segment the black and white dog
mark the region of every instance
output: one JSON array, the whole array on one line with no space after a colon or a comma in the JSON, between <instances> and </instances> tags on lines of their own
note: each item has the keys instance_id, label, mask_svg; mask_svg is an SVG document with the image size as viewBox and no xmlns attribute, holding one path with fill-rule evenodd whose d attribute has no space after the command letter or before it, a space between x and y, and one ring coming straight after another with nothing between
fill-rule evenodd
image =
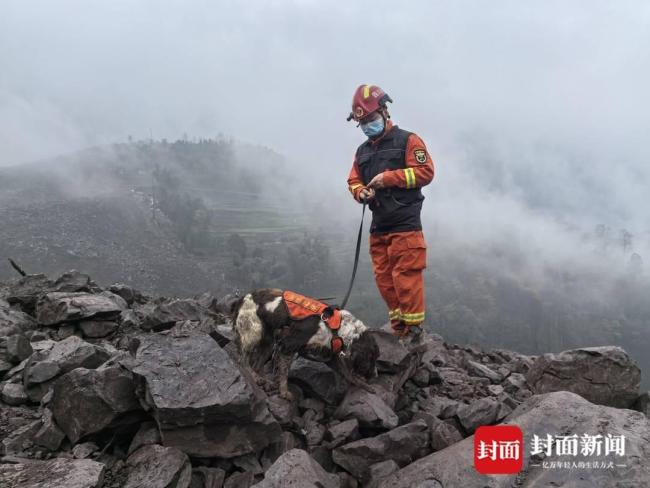
<instances>
[{"instance_id":1,"label":"black and white dog","mask_svg":"<svg viewBox=\"0 0 650 488\"><path fill-rule=\"evenodd\" d=\"M288 387L288 374L291 363L296 354L328 363L350 383L370 389L366 381L376 375L376 361L380 352L370 330L347 310L337 311L338 327L335 331L326 323L327 317L322 314L316 314L296 320L283 296L283 291L278 289L257 289L245 295L234 303L231 310L236 344L240 354L240 364L249 370L258 384L262 385L267 382L258 373L266 362L273 356L279 377L279 394L286 399L291 399L292 395ZM340 352L331 350L335 336L341 344Z\"/></svg>"}]
</instances>

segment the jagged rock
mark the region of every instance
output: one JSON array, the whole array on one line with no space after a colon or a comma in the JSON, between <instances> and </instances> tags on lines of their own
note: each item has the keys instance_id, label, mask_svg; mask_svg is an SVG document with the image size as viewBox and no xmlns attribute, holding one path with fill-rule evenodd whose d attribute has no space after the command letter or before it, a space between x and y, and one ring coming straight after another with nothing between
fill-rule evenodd
<instances>
[{"instance_id":1,"label":"jagged rock","mask_svg":"<svg viewBox=\"0 0 650 488\"><path fill-rule=\"evenodd\" d=\"M40 401L56 376L69 372L76 368L96 368L110 358L110 354L102 347L88 343L76 336L72 336L64 340L55 343L49 351L43 351L33 354L23 373L23 381L28 395L32 401Z\"/></svg>"},{"instance_id":2,"label":"jagged rock","mask_svg":"<svg viewBox=\"0 0 650 488\"><path fill-rule=\"evenodd\" d=\"M108 427L123 422L131 423L137 420L137 415L125 420L125 414L138 412L142 408L135 395L135 387L132 374L120 365L103 367L98 369L77 368L67 373L56 380L53 389L53 397L50 405L57 422L71 442L75 443L88 434L99 432Z\"/></svg>"},{"instance_id":3,"label":"jagged rock","mask_svg":"<svg viewBox=\"0 0 650 488\"><path fill-rule=\"evenodd\" d=\"M10 488L101 488L103 481L105 468L103 464L88 459L76 460L60 458L47 461L34 461L24 464L0 464L0 486Z\"/></svg>"},{"instance_id":4,"label":"jagged rock","mask_svg":"<svg viewBox=\"0 0 650 488\"><path fill-rule=\"evenodd\" d=\"M158 444L161 442L161 437L156 422L142 422L128 449L128 454L132 453L136 450L145 445Z\"/></svg>"},{"instance_id":5,"label":"jagged rock","mask_svg":"<svg viewBox=\"0 0 650 488\"><path fill-rule=\"evenodd\" d=\"M32 354L33 350L28 339L23 334L14 334L6 339L6 358L11 362L15 364L19 363L27 358Z\"/></svg>"},{"instance_id":6,"label":"jagged rock","mask_svg":"<svg viewBox=\"0 0 650 488\"><path fill-rule=\"evenodd\" d=\"M511 373L502 383L505 392L515 397L517 400L522 401L528 398L533 394L529 386L525 376L521 373Z\"/></svg>"},{"instance_id":7,"label":"jagged rock","mask_svg":"<svg viewBox=\"0 0 650 488\"><path fill-rule=\"evenodd\" d=\"M296 383L309 394L315 396L328 404L333 405L337 405L345 393L347 387L343 379L323 362L313 361L299 356L292 364L289 373L289 378Z\"/></svg>"},{"instance_id":8,"label":"jagged rock","mask_svg":"<svg viewBox=\"0 0 650 488\"><path fill-rule=\"evenodd\" d=\"M332 455L334 462L348 471L358 479L366 480L368 476L368 469L373 464L391 459L401 466L405 466L419 457L429 444L429 434L427 425L424 421L420 420L396 428L388 432L369 438L361 439L334 449Z\"/></svg>"},{"instance_id":9,"label":"jagged rock","mask_svg":"<svg viewBox=\"0 0 650 488\"><path fill-rule=\"evenodd\" d=\"M430 364L437 367L445 366L450 363L451 360L450 355L443 338L437 334L428 333L423 335L422 342L426 347L426 349L422 356L422 362L426 364Z\"/></svg>"},{"instance_id":10,"label":"jagged rock","mask_svg":"<svg viewBox=\"0 0 650 488\"><path fill-rule=\"evenodd\" d=\"M482 377L489 379L493 383L498 383L503 379L501 375L489 368L489 367L475 361L467 360L467 366L468 370L472 375Z\"/></svg>"},{"instance_id":11,"label":"jagged rock","mask_svg":"<svg viewBox=\"0 0 650 488\"><path fill-rule=\"evenodd\" d=\"M37 326L36 321L30 316L24 313L23 312L0 306L0 338L7 337L7 338L17 334L23 335L31 333Z\"/></svg>"},{"instance_id":12,"label":"jagged rock","mask_svg":"<svg viewBox=\"0 0 650 488\"><path fill-rule=\"evenodd\" d=\"M413 421L422 420L426 423L429 429L430 437L430 444L433 450L441 450L453 444L462 440L463 436L451 423L441 420L437 417L423 412L417 412L412 419Z\"/></svg>"},{"instance_id":13,"label":"jagged rock","mask_svg":"<svg viewBox=\"0 0 650 488\"><path fill-rule=\"evenodd\" d=\"M328 439L328 447L331 449L335 448L347 442L350 442L356 440L360 437L359 432L359 424L358 419L354 418L336 424L332 426L327 430L326 435Z\"/></svg>"},{"instance_id":14,"label":"jagged rock","mask_svg":"<svg viewBox=\"0 0 650 488\"><path fill-rule=\"evenodd\" d=\"M49 409L45 409L43 414L41 427L35 435L33 439L35 444L46 448L52 451L58 450L65 436L64 434L55 422Z\"/></svg>"},{"instance_id":15,"label":"jagged rock","mask_svg":"<svg viewBox=\"0 0 650 488\"><path fill-rule=\"evenodd\" d=\"M123 327L130 328L134 328L139 327L141 322L137 315L135 311L129 309L127 310L123 310L120 315L119 322Z\"/></svg>"},{"instance_id":16,"label":"jagged rock","mask_svg":"<svg viewBox=\"0 0 650 488\"><path fill-rule=\"evenodd\" d=\"M98 338L105 337L109 335L115 331L118 327L117 323L112 321L81 321L79 324L79 328L80 328L84 336L90 338Z\"/></svg>"},{"instance_id":17,"label":"jagged rock","mask_svg":"<svg viewBox=\"0 0 650 488\"><path fill-rule=\"evenodd\" d=\"M1 443L0 454L7 455L20 454L34 445L33 438L40 429L42 425L41 420L36 420L21 426L14 430L0 441Z\"/></svg>"},{"instance_id":18,"label":"jagged rock","mask_svg":"<svg viewBox=\"0 0 650 488\"><path fill-rule=\"evenodd\" d=\"M189 336L197 333L210 334L214 328L214 321L210 318L204 318L200 321L193 321L189 320L178 322L169 330L169 334L175 337Z\"/></svg>"},{"instance_id":19,"label":"jagged rock","mask_svg":"<svg viewBox=\"0 0 650 488\"><path fill-rule=\"evenodd\" d=\"M343 420L353 418L357 419L359 423L362 427L375 428L392 429L398 425L398 418L394 411L386 404L382 398L361 388L352 388L348 392L334 414L335 418Z\"/></svg>"},{"instance_id":20,"label":"jagged rock","mask_svg":"<svg viewBox=\"0 0 650 488\"><path fill-rule=\"evenodd\" d=\"M38 297L46 291L51 289L53 285L52 281L42 274L24 276L14 284L9 287L9 293L6 298L9 304L16 304L20 306L23 312L30 313L34 311Z\"/></svg>"},{"instance_id":21,"label":"jagged rock","mask_svg":"<svg viewBox=\"0 0 650 488\"><path fill-rule=\"evenodd\" d=\"M38 300L36 307L36 316L39 323L44 325L51 326L57 325L66 322L94 318L98 320L115 320L119 315L123 308L114 300L106 296L79 292L52 292L45 295Z\"/></svg>"},{"instance_id":22,"label":"jagged rock","mask_svg":"<svg viewBox=\"0 0 650 488\"><path fill-rule=\"evenodd\" d=\"M144 302L144 297L141 292L127 285L120 283L115 283L109 287L109 291L119 296L130 306L137 302Z\"/></svg>"},{"instance_id":23,"label":"jagged rock","mask_svg":"<svg viewBox=\"0 0 650 488\"><path fill-rule=\"evenodd\" d=\"M441 380L441 385L446 395L451 398L461 400L474 398L476 391L473 379L465 371L454 367L440 367L437 370Z\"/></svg>"},{"instance_id":24,"label":"jagged rock","mask_svg":"<svg viewBox=\"0 0 650 488\"><path fill-rule=\"evenodd\" d=\"M64 340L69 337L73 336L76 332L76 328L75 324L61 324L56 331L56 337L60 340Z\"/></svg>"},{"instance_id":25,"label":"jagged rock","mask_svg":"<svg viewBox=\"0 0 650 488\"><path fill-rule=\"evenodd\" d=\"M370 484L375 483L379 480L388 476L398 471L400 466L393 460L391 459L384 461L371 465L368 469L368 483Z\"/></svg>"},{"instance_id":26,"label":"jagged rock","mask_svg":"<svg viewBox=\"0 0 650 488\"><path fill-rule=\"evenodd\" d=\"M188 320L196 322L200 322L206 315L206 309L199 304L196 300L188 299L168 299L156 304L151 304L141 309L143 316L142 326L145 330L158 331L169 329L174 326L177 322L183 322Z\"/></svg>"},{"instance_id":27,"label":"jagged rock","mask_svg":"<svg viewBox=\"0 0 650 488\"><path fill-rule=\"evenodd\" d=\"M512 413L505 423L519 426L523 430L525 453L530 452L533 433L543 438L546 434L557 435L609 434L625 436L625 456L614 459L610 453L609 458L579 455L568 457L573 462L612 461L626 465L626 468L600 469L545 469L530 464L541 464L540 458L524 455L524 469L519 474L491 476L481 475L471 465L474 453L474 436L469 437L441 451L436 452L413 463L381 481L377 488L412 488L416 486L425 486L435 480L445 487L486 488L509 488L513 486L540 487L552 486L599 487L646 486L650 475L650 420L638 412L596 405L575 394L563 391L530 397ZM566 461L568 456L557 456L554 452L543 460L549 462Z\"/></svg>"},{"instance_id":28,"label":"jagged rock","mask_svg":"<svg viewBox=\"0 0 650 488\"><path fill-rule=\"evenodd\" d=\"M140 448L128 457L129 474L123 488L186 488L190 485L192 470L191 465L186 454L179 450L171 447L165 447L158 445L149 445Z\"/></svg>"},{"instance_id":29,"label":"jagged rock","mask_svg":"<svg viewBox=\"0 0 650 488\"><path fill-rule=\"evenodd\" d=\"M486 397L474 401L467 405L463 404L458 407L457 414L458 419L464 429L471 434L480 426L493 424L497 421L500 405L498 401L491 397Z\"/></svg>"},{"instance_id":30,"label":"jagged rock","mask_svg":"<svg viewBox=\"0 0 650 488\"><path fill-rule=\"evenodd\" d=\"M640 370L623 349L615 346L604 346L575 349L555 354L544 354L535 361L526 378L536 394L563 390L575 393L594 403L622 408L630 408L638 396L641 374Z\"/></svg>"},{"instance_id":31,"label":"jagged rock","mask_svg":"<svg viewBox=\"0 0 650 488\"><path fill-rule=\"evenodd\" d=\"M379 349L379 355L377 359L377 368L379 372L396 373L401 370L400 365L409 352L407 348L400 341L398 337L390 333L378 330L373 332L373 337Z\"/></svg>"},{"instance_id":32,"label":"jagged rock","mask_svg":"<svg viewBox=\"0 0 650 488\"><path fill-rule=\"evenodd\" d=\"M20 405L26 403L29 399L22 384L16 383L7 383L2 386L0 393L0 397L5 404L15 406Z\"/></svg>"},{"instance_id":33,"label":"jagged rock","mask_svg":"<svg viewBox=\"0 0 650 488\"><path fill-rule=\"evenodd\" d=\"M201 466L192 470L192 478L190 488L222 488L226 473L223 469L207 467Z\"/></svg>"},{"instance_id":34,"label":"jagged rock","mask_svg":"<svg viewBox=\"0 0 650 488\"><path fill-rule=\"evenodd\" d=\"M53 290L59 292L94 292L100 290L98 286L93 282L89 275L81 273L75 270L66 272L56 279L52 287Z\"/></svg>"},{"instance_id":35,"label":"jagged rock","mask_svg":"<svg viewBox=\"0 0 650 488\"><path fill-rule=\"evenodd\" d=\"M84 459L90 457L93 453L98 451L99 447L95 443L91 442L84 442L86 443L76 444L72 450L72 454L74 458L79 459Z\"/></svg>"},{"instance_id":36,"label":"jagged rock","mask_svg":"<svg viewBox=\"0 0 650 488\"><path fill-rule=\"evenodd\" d=\"M201 333L188 337L174 338L156 334L139 336L135 359L121 362L133 372L137 382L139 397L150 409L159 426L164 445L176 447L193 456L230 458L261 450L280 434L280 427L268 410L264 394L244 376L238 367L210 336Z\"/></svg>"},{"instance_id":37,"label":"jagged rock","mask_svg":"<svg viewBox=\"0 0 650 488\"><path fill-rule=\"evenodd\" d=\"M504 387L500 385L488 385L487 389L490 394L494 396L498 396L502 394L504 391Z\"/></svg>"},{"instance_id":38,"label":"jagged rock","mask_svg":"<svg viewBox=\"0 0 650 488\"><path fill-rule=\"evenodd\" d=\"M292 449L281 456L277 460L266 472L264 478L261 482L254 485L255 488L283 488L289 486L294 486L302 488L339 488L340 484L338 476L328 473L305 451L298 449Z\"/></svg>"}]
</instances>

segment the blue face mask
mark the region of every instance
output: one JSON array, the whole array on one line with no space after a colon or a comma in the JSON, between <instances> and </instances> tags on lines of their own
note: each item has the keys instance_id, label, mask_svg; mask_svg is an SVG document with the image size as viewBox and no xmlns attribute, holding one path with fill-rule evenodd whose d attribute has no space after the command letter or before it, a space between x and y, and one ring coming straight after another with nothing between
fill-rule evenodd
<instances>
[{"instance_id":1,"label":"blue face mask","mask_svg":"<svg viewBox=\"0 0 650 488\"><path fill-rule=\"evenodd\" d=\"M361 124L361 128L365 135L370 138L375 137L381 134L384 130L384 121L383 117L379 118L365 124Z\"/></svg>"}]
</instances>

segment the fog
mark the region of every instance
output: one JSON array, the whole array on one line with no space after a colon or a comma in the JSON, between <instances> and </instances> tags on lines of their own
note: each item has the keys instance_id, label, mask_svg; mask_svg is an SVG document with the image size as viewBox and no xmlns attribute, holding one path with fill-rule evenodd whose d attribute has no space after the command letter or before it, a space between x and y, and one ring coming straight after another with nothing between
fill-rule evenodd
<instances>
[{"instance_id":1,"label":"fog","mask_svg":"<svg viewBox=\"0 0 650 488\"><path fill-rule=\"evenodd\" d=\"M219 134L270 147L286 157L300 184L290 190L312 200L321 200L353 232L359 209L349 197L345 182L356 146L364 140L359 129L345 120L354 88L361 83L379 83L395 100L390 112L398 125L422 135L436 164L437 177L425 192L425 230L438 247L507 245L528 255L532 266L549 261L577 266L604 264L580 247L582 237L600 223L610 227L614 235L624 227L634 235L634 250L642 254L650 247L646 197L650 173L649 159L650 5L646 2L465 2L355 2L349 5L339 2L83 1L3 1L0 22L0 167L48 158L93 145L123 142L128 138L214 137ZM250 161L250 167L270 164L265 161ZM611 258L625 263L628 254Z\"/></svg>"}]
</instances>

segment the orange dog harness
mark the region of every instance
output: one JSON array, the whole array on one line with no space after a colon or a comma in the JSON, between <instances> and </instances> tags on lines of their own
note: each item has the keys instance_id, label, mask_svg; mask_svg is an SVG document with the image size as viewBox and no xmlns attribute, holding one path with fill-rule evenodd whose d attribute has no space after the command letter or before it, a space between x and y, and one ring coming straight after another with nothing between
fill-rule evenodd
<instances>
[{"instance_id":1,"label":"orange dog harness","mask_svg":"<svg viewBox=\"0 0 650 488\"><path fill-rule=\"evenodd\" d=\"M282 297L287 307L290 318L297 321L306 319L315 316L320 316L320 319L331 329L333 336L331 343L331 349L336 355L342 351L344 344L342 338L338 336L338 330L341 324L341 314L339 309L333 308L324 303L297 293L290 291L284 291Z\"/></svg>"}]
</instances>

